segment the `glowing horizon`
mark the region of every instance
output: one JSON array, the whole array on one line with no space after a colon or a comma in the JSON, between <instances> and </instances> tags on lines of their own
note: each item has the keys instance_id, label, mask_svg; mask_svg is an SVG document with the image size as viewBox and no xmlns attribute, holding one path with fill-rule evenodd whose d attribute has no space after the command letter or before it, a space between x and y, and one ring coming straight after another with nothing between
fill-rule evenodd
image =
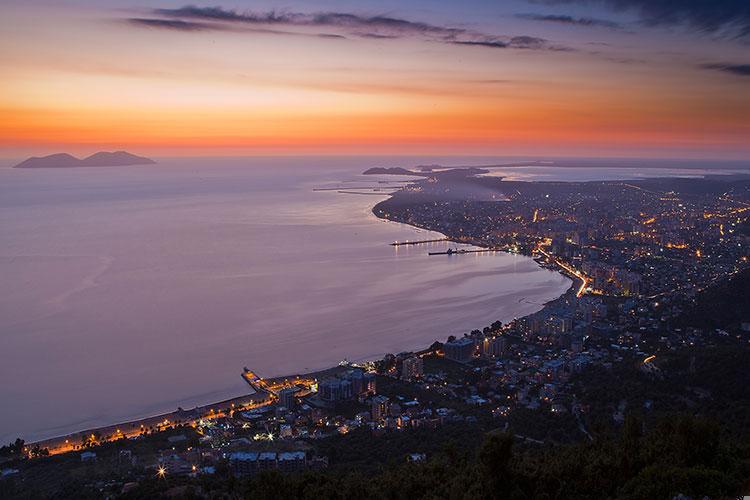
<instances>
[{"instance_id":1,"label":"glowing horizon","mask_svg":"<svg viewBox=\"0 0 750 500\"><path fill-rule=\"evenodd\" d=\"M273 2L238 3L209 8L164 2L150 8L138 8L121 1L57 4L10 1L2 6L0 57L5 73L0 85L0 155L18 157L64 151L81 155L100 150L124 149L147 155L330 154L585 155L746 159L750 150L750 92L745 39L724 35L728 28L748 20L731 18L719 28L695 30L687 12L682 25L666 26L644 19L645 10L610 11L605 0L593 6L571 0L542 5L519 0L499 6L478 5L458 14L453 3L421 0L406 8L396 3L341 3L319 1L275 11Z\"/></svg>"}]
</instances>

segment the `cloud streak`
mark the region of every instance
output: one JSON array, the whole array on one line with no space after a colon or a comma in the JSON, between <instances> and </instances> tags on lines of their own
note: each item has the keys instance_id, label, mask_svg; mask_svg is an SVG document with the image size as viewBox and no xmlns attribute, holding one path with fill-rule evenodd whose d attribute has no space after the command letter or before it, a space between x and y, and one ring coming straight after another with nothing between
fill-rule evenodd
<instances>
[{"instance_id":1,"label":"cloud streak","mask_svg":"<svg viewBox=\"0 0 750 500\"><path fill-rule=\"evenodd\" d=\"M549 15L529 13L525 13L514 16L520 19L542 22L570 25L574 26L603 28L615 30L620 30L624 29L621 24L613 21L591 18L577 18L567 15Z\"/></svg>"},{"instance_id":2,"label":"cloud streak","mask_svg":"<svg viewBox=\"0 0 750 500\"><path fill-rule=\"evenodd\" d=\"M542 38L529 36L518 36L512 37L507 40L494 39L474 40L454 40L449 42L455 45L475 46L482 47L500 49L512 48L517 49L545 50L558 51L572 51L569 48L550 44L548 40Z\"/></svg>"},{"instance_id":3,"label":"cloud streak","mask_svg":"<svg viewBox=\"0 0 750 500\"><path fill-rule=\"evenodd\" d=\"M412 21L386 16L361 16L349 13L327 12L312 14L307 14L288 12L240 12L220 7L199 7L190 5L174 9L153 9L154 14L170 18L185 19L195 19L205 21L216 21L256 25L271 25L335 27L362 30L372 34L381 34L387 36L425 34L449 38L453 38L470 32L464 29L438 26L426 23Z\"/></svg>"},{"instance_id":4,"label":"cloud streak","mask_svg":"<svg viewBox=\"0 0 750 500\"><path fill-rule=\"evenodd\" d=\"M127 22L133 25L151 28L164 29L178 31L184 31L188 32L208 30L213 30L219 28L216 26L210 25L203 23L188 21L150 18L128 18Z\"/></svg>"},{"instance_id":5,"label":"cloud streak","mask_svg":"<svg viewBox=\"0 0 750 500\"><path fill-rule=\"evenodd\" d=\"M549 5L572 4L601 4L617 11L631 11L636 13L643 24L647 26L672 26L683 25L697 32L713 34L726 38L732 38L750 42L750 1L746 0L591 0L532 0L536 3Z\"/></svg>"},{"instance_id":6,"label":"cloud streak","mask_svg":"<svg viewBox=\"0 0 750 500\"><path fill-rule=\"evenodd\" d=\"M562 51L573 50L566 47L557 46L544 39L530 36L519 36L513 37L491 34L464 28L437 25L387 16L364 16L350 13L330 12L307 14L292 12L241 12L220 7L201 7L189 5L173 9L161 8L150 11L152 18L132 18L127 21L134 25L178 31L228 30L244 27L256 30L263 27L281 27L288 30L295 29L316 28L327 32L312 35L327 38L405 39L409 38L456 45L475 46L499 49L520 49ZM278 33L292 33L278 30Z\"/></svg>"},{"instance_id":7,"label":"cloud streak","mask_svg":"<svg viewBox=\"0 0 750 500\"><path fill-rule=\"evenodd\" d=\"M750 77L750 64L739 64L717 63L713 63L709 64L705 64L700 67L711 70L719 71L727 73L734 75L741 76Z\"/></svg>"}]
</instances>

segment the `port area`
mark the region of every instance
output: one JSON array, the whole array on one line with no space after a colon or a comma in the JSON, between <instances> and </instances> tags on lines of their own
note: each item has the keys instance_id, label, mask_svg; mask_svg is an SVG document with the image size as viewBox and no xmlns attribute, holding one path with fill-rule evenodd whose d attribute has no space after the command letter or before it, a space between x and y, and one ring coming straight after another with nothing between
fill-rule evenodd
<instances>
[{"instance_id":1,"label":"port area","mask_svg":"<svg viewBox=\"0 0 750 500\"><path fill-rule=\"evenodd\" d=\"M349 364L343 364L323 370L302 374L265 379L260 377L254 372L245 367L241 376L255 392L257 394L265 394L272 401L276 401L280 392L286 389L293 389L295 397L303 397L317 391L317 385L319 380L338 375L349 369Z\"/></svg>"}]
</instances>

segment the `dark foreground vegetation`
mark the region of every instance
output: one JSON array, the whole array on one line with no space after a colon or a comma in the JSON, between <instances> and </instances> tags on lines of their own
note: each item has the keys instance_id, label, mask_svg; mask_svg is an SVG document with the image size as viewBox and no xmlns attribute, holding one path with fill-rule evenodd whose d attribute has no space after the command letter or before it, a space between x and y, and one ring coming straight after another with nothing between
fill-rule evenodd
<instances>
[{"instance_id":1,"label":"dark foreground vegetation","mask_svg":"<svg viewBox=\"0 0 750 500\"><path fill-rule=\"evenodd\" d=\"M245 479L233 477L227 467L219 468L214 476L193 479L172 477L147 479L121 498L250 498L257 499L448 498L603 498L648 499L672 498L678 493L699 498L706 494L713 498L731 498L748 491L750 472L750 448L748 443L725 439L718 424L704 419L685 416L662 421L650 431L643 433L643 422L637 418L627 418L618 436L585 443L552 447L535 447L516 442L510 434L496 431L485 434L476 451L450 440L426 463L378 464L372 472L336 469L325 472L290 474L268 473ZM98 498L100 494L68 484L55 498ZM13 483L3 483L2 497L35 498L35 493L14 488ZM359 445L368 444L376 450L385 444L364 434L351 439ZM430 439L438 446L442 437L435 433ZM410 440L409 434L400 434L396 440ZM341 440L340 444L344 450L351 444ZM387 444L398 448L400 442Z\"/></svg>"}]
</instances>

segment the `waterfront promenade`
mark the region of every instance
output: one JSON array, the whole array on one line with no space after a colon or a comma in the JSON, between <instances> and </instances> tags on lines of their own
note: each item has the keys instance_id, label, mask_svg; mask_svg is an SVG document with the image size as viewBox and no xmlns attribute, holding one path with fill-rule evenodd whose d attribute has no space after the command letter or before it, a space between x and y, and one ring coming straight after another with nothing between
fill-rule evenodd
<instances>
[{"instance_id":1,"label":"waterfront promenade","mask_svg":"<svg viewBox=\"0 0 750 500\"><path fill-rule=\"evenodd\" d=\"M270 404L276 399L268 392L258 392L254 394L246 395L219 402L193 408L189 410L180 409L171 412L107 426L79 431L69 434L27 444L24 451L28 453L37 446L41 449L47 449L50 455L58 454L81 450L89 446L122 439L132 439L149 433L156 432L179 426L186 426L197 427L202 422L226 416L234 411L244 411L265 406Z\"/></svg>"},{"instance_id":2,"label":"waterfront promenade","mask_svg":"<svg viewBox=\"0 0 750 500\"><path fill-rule=\"evenodd\" d=\"M347 367L336 366L326 369L308 373L283 376L266 379L261 378L247 368L243 369L242 377L254 391L254 393L200 406L187 410L182 409L112 425L78 431L73 433L26 444L25 451L28 455L33 448L45 449L52 455L82 450L90 446L123 439L134 439L149 433L161 431L178 426L198 427L203 422L227 416L235 411L246 411L270 405L276 401L278 392L289 387L297 387L303 392L309 393L316 382L320 379L337 374Z\"/></svg>"}]
</instances>

